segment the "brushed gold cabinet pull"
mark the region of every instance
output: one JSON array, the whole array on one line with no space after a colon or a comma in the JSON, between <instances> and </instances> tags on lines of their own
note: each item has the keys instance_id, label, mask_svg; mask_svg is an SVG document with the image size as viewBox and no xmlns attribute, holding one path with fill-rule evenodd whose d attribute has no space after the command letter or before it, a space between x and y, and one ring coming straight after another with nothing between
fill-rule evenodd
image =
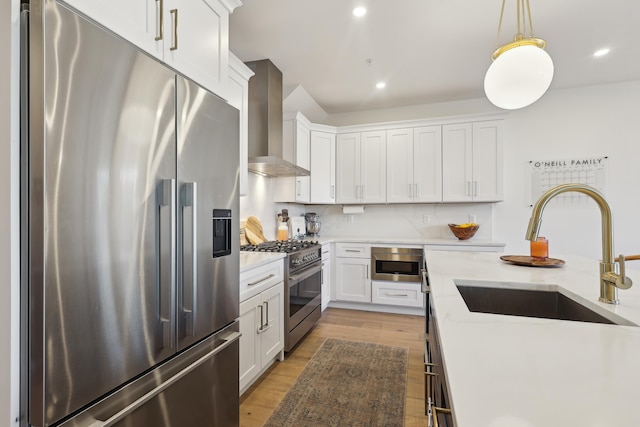
<instances>
[{"instance_id":1,"label":"brushed gold cabinet pull","mask_svg":"<svg viewBox=\"0 0 640 427\"><path fill-rule=\"evenodd\" d=\"M156 41L159 41L163 39L163 0L156 0L157 13L156 17L157 17L156 21L157 25L156 32L157 36L155 38Z\"/></svg>"},{"instance_id":2,"label":"brushed gold cabinet pull","mask_svg":"<svg viewBox=\"0 0 640 427\"><path fill-rule=\"evenodd\" d=\"M177 9L173 9L169 11L173 16L173 44L169 50L173 51L178 49L178 33L177 29L178 25L178 11Z\"/></svg>"}]
</instances>

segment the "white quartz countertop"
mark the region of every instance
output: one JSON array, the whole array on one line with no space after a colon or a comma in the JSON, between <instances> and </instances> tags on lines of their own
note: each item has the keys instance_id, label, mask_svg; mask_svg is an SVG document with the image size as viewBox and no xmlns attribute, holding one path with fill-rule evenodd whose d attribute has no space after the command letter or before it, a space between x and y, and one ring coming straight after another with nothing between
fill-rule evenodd
<instances>
[{"instance_id":1,"label":"white quartz countertop","mask_svg":"<svg viewBox=\"0 0 640 427\"><path fill-rule=\"evenodd\" d=\"M503 242L499 242L487 240L477 240L473 238L466 240L459 240L454 237L449 239L443 238L436 238L416 237L412 238L402 237L360 237L338 236L319 236L311 240L317 240L320 244L340 242L360 243L383 244L425 245L452 246L481 246L502 247L506 246Z\"/></svg>"},{"instance_id":2,"label":"white quartz countertop","mask_svg":"<svg viewBox=\"0 0 640 427\"><path fill-rule=\"evenodd\" d=\"M260 266L285 257L287 255L284 253L262 252L246 252L240 251L240 273L241 273Z\"/></svg>"},{"instance_id":3,"label":"white quartz countertop","mask_svg":"<svg viewBox=\"0 0 640 427\"><path fill-rule=\"evenodd\" d=\"M495 281L512 286L523 284L562 288L598 312L618 316L640 326L640 274L633 262L627 262L627 274L635 283L629 290L619 290L620 306L599 303L599 261L571 256L557 256L567 262L560 268L523 267L506 263L495 253L426 251L431 288L431 296L435 309L452 407L458 427L536 427L540 426L621 427L640 425L640 327L509 316L469 312L455 285L454 281Z\"/></svg>"}]
</instances>

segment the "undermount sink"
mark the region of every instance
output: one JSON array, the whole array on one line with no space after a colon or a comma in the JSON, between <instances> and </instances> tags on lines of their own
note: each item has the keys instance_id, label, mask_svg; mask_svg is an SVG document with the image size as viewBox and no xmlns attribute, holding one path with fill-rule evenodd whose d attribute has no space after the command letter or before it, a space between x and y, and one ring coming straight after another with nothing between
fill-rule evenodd
<instances>
[{"instance_id":1,"label":"undermount sink","mask_svg":"<svg viewBox=\"0 0 640 427\"><path fill-rule=\"evenodd\" d=\"M456 286L469 310L473 312L552 319L608 324L638 326L616 315L607 313L606 316L598 313L557 290L549 289L524 289L520 283L517 287L506 287L505 284L486 282L456 281Z\"/></svg>"}]
</instances>

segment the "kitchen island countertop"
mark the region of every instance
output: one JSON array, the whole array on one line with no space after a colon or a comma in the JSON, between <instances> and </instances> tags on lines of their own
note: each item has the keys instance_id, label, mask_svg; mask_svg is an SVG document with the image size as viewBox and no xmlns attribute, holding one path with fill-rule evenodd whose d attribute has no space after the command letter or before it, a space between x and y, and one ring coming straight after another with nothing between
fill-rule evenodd
<instances>
[{"instance_id":1,"label":"kitchen island countertop","mask_svg":"<svg viewBox=\"0 0 640 427\"><path fill-rule=\"evenodd\" d=\"M620 306L599 303L599 261L571 256L561 257L567 264L560 268L543 268L516 266L502 261L496 253L426 251L433 305L435 309L452 407L458 427L470 427L605 426L610 427L638 425L640 421L640 386L640 327L601 324L477 313L468 310L454 283L457 280L539 284L545 286L559 286L601 312L613 314L640 326L640 272L633 263L627 263L627 274L636 283L631 289L619 291Z\"/></svg>"}]
</instances>

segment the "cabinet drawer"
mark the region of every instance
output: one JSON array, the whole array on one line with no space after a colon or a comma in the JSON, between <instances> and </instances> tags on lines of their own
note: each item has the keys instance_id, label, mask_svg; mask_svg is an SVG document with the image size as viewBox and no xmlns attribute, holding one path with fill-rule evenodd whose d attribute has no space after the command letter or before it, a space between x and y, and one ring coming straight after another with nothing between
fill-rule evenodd
<instances>
[{"instance_id":1,"label":"cabinet drawer","mask_svg":"<svg viewBox=\"0 0 640 427\"><path fill-rule=\"evenodd\" d=\"M244 301L251 297L276 284L284 280L284 263L283 259L280 259L261 266L241 273L240 276L240 302Z\"/></svg>"},{"instance_id":2,"label":"cabinet drawer","mask_svg":"<svg viewBox=\"0 0 640 427\"><path fill-rule=\"evenodd\" d=\"M336 243L336 257L353 258L371 258L371 245L367 243L366 244L354 243Z\"/></svg>"},{"instance_id":3,"label":"cabinet drawer","mask_svg":"<svg viewBox=\"0 0 640 427\"><path fill-rule=\"evenodd\" d=\"M421 291L421 287L419 283L382 282L377 281L372 281L372 303L391 305L417 307L423 307L424 294Z\"/></svg>"},{"instance_id":4,"label":"cabinet drawer","mask_svg":"<svg viewBox=\"0 0 640 427\"><path fill-rule=\"evenodd\" d=\"M331 244L324 244L323 243L321 253L323 263L324 262L329 261L331 257Z\"/></svg>"}]
</instances>

